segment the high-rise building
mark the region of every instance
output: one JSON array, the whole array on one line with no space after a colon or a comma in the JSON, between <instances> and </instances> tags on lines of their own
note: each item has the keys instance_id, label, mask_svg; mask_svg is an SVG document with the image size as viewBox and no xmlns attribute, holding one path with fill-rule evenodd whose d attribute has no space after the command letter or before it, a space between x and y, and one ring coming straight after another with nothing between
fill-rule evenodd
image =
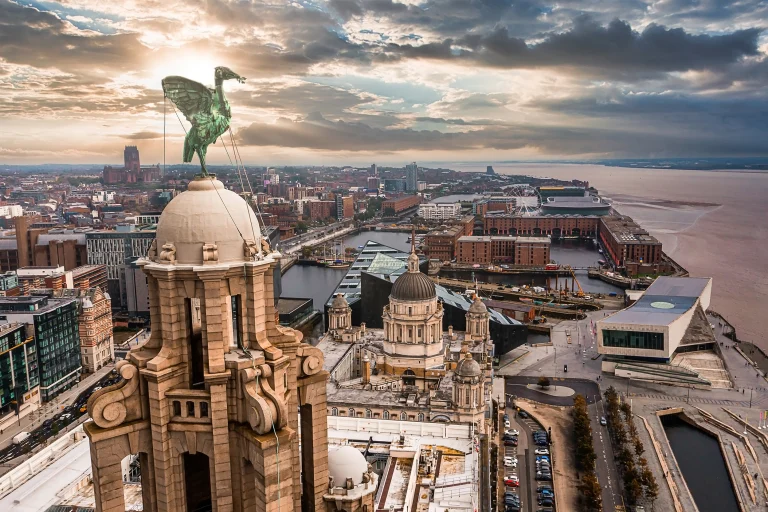
<instances>
[{"instance_id":1,"label":"high-rise building","mask_svg":"<svg viewBox=\"0 0 768 512\"><path fill-rule=\"evenodd\" d=\"M407 165L406 168L406 191L410 192L414 192L418 191L418 165L414 162Z\"/></svg>"},{"instance_id":2,"label":"high-rise building","mask_svg":"<svg viewBox=\"0 0 768 512\"><path fill-rule=\"evenodd\" d=\"M155 237L155 229L138 230L135 225L118 226L117 231L91 231L86 233L87 257L89 265L106 265L107 271L107 291L112 299L112 307L117 308L126 308L128 304L128 288L131 284L126 282L126 267L137 259L146 255Z\"/></svg>"},{"instance_id":3,"label":"high-rise building","mask_svg":"<svg viewBox=\"0 0 768 512\"><path fill-rule=\"evenodd\" d=\"M354 198L351 196L344 196L337 194L335 199L336 203L336 220L342 220L352 218L354 215Z\"/></svg>"},{"instance_id":4,"label":"high-rise building","mask_svg":"<svg viewBox=\"0 0 768 512\"><path fill-rule=\"evenodd\" d=\"M369 171L372 176L378 176L378 169L377 164L373 163L370 167Z\"/></svg>"},{"instance_id":5,"label":"high-rise building","mask_svg":"<svg viewBox=\"0 0 768 512\"><path fill-rule=\"evenodd\" d=\"M324 353L302 341L302 334L277 324L274 273L280 262L262 243L258 220L248 203L214 179L203 178L190 182L189 189L169 203L158 224L156 246L138 262L149 280L151 336L145 343L132 349L116 368L124 379L91 395L87 409L93 421L83 425L91 444L92 475L97 512L126 511L121 463L128 456L138 454L144 512L168 512L204 510L238 512L257 510L268 512L307 510L317 512L336 510L341 502L346 510L364 510L348 500L364 485L370 506L376 478L364 469L355 475L336 464L333 487L329 487L329 464Z\"/></svg>"},{"instance_id":6,"label":"high-rise building","mask_svg":"<svg viewBox=\"0 0 768 512\"><path fill-rule=\"evenodd\" d=\"M34 335L28 335L26 326L22 323L0 324L0 418L6 413L13 412L17 414L25 402L25 396L37 387L39 382L36 344Z\"/></svg>"},{"instance_id":7,"label":"high-rise building","mask_svg":"<svg viewBox=\"0 0 768 512\"><path fill-rule=\"evenodd\" d=\"M33 326L38 354L39 381L41 394L44 401L50 400L63 391L70 388L78 382L81 369L80 350L80 341L78 327L78 301L70 297L58 299L39 296L0 297L0 315L10 322L24 323Z\"/></svg>"}]
</instances>

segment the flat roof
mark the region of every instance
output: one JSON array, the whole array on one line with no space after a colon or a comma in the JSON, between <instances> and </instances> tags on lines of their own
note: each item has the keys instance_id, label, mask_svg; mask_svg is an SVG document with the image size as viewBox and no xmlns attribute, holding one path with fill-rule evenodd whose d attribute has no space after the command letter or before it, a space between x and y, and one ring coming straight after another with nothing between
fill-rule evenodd
<instances>
[{"instance_id":1,"label":"flat roof","mask_svg":"<svg viewBox=\"0 0 768 512\"><path fill-rule=\"evenodd\" d=\"M634 324L657 325L668 325L695 305L703 293L712 278L663 277L657 279L634 304L602 320L602 324Z\"/></svg>"}]
</instances>

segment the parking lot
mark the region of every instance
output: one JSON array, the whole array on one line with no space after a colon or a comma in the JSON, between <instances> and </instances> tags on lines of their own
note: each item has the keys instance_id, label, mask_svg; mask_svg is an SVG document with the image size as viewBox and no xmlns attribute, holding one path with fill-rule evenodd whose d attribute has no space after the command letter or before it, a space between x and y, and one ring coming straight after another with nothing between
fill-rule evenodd
<instances>
[{"instance_id":1,"label":"parking lot","mask_svg":"<svg viewBox=\"0 0 768 512\"><path fill-rule=\"evenodd\" d=\"M523 412L519 412L508 406L505 418L508 423L505 427L503 438L504 457L510 460L505 460L504 484L506 493L504 503L498 508L507 512L549 512L554 510L554 494L551 478L552 463L549 453L549 438L538 423Z\"/></svg>"}]
</instances>

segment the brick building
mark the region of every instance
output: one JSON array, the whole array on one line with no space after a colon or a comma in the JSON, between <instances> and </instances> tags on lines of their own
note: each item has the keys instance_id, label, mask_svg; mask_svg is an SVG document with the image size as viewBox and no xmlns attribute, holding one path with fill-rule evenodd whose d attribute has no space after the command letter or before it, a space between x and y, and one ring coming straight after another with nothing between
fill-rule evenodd
<instances>
[{"instance_id":1,"label":"brick building","mask_svg":"<svg viewBox=\"0 0 768 512\"><path fill-rule=\"evenodd\" d=\"M340 220L352 218L354 215L354 197L350 196L345 196L337 195L335 199L336 205L336 216L337 220Z\"/></svg>"},{"instance_id":2,"label":"brick building","mask_svg":"<svg viewBox=\"0 0 768 512\"><path fill-rule=\"evenodd\" d=\"M597 236L600 217L596 216L522 216L506 214L486 215L483 219L483 233L487 235L531 235L572 236L593 238Z\"/></svg>"},{"instance_id":3,"label":"brick building","mask_svg":"<svg viewBox=\"0 0 768 512\"><path fill-rule=\"evenodd\" d=\"M551 242L548 237L524 237L502 236L489 236L462 236L457 240L456 249L456 258L458 263L473 264L509 263L514 265L533 266L543 266L550 262L550 250Z\"/></svg>"},{"instance_id":4,"label":"brick building","mask_svg":"<svg viewBox=\"0 0 768 512\"><path fill-rule=\"evenodd\" d=\"M620 215L601 216L599 231L600 239L606 250L607 256L616 267L623 267L630 263L636 263L646 265L656 265L662 261L662 244L646 230L640 226L629 217Z\"/></svg>"},{"instance_id":5,"label":"brick building","mask_svg":"<svg viewBox=\"0 0 768 512\"><path fill-rule=\"evenodd\" d=\"M421 200L420 196L416 195L409 195L383 201L382 205L382 209L393 208L395 214L416 206L420 204Z\"/></svg>"},{"instance_id":6,"label":"brick building","mask_svg":"<svg viewBox=\"0 0 768 512\"><path fill-rule=\"evenodd\" d=\"M309 216L312 221L319 221L331 218L335 214L336 202L334 201L312 201L308 203L309 209Z\"/></svg>"},{"instance_id":7,"label":"brick building","mask_svg":"<svg viewBox=\"0 0 768 512\"><path fill-rule=\"evenodd\" d=\"M428 259L437 259L441 261L452 261L456 256L456 244L460 237L464 235L465 226L461 224L457 224L446 228L434 230L429 232L425 235L423 252Z\"/></svg>"}]
</instances>

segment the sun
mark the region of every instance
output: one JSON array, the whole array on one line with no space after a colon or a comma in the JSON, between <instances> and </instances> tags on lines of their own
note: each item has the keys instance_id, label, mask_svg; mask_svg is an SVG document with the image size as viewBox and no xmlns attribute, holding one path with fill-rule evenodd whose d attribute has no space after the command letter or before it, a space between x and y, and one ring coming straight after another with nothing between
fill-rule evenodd
<instances>
[{"instance_id":1,"label":"sun","mask_svg":"<svg viewBox=\"0 0 768 512\"><path fill-rule=\"evenodd\" d=\"M214 73L215 67L223 64L215 59L212 55L206 54L186 52L178 55L174 55L173 59L159 62L152 68L150 80L154 83L159 85L163 77L174 75L181 76L201 83L212 88L214 80Z\"/></svg>"}]
</instances>

